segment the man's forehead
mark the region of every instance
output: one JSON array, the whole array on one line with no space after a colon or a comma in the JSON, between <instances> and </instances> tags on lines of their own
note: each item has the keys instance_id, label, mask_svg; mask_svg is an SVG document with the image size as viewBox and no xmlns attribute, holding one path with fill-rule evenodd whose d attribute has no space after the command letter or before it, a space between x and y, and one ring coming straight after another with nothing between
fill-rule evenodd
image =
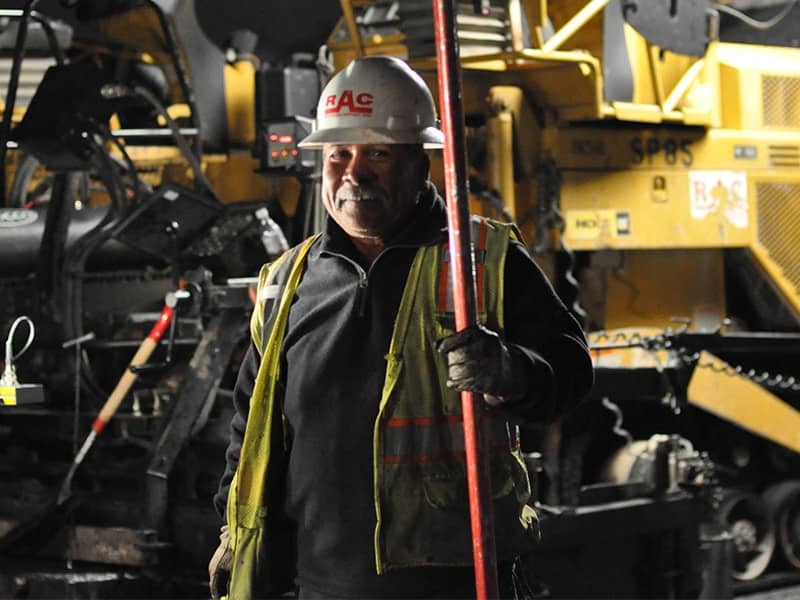
<instances>
[{"instance_id":1,"label":"man's forehead","mask_svg":"<svg viewBox=\"0 0 800 600\"><path fill-rule=\"evenodd\" d=\"M400 156L414 156L423 151L423 147L418 144L390 144L368 143L362 144L327 144L322 148L326 152L334 150L347 150L351 152L361 152L361 153L378 150Z\"/></svg>"},{"instance_id":2,"label":"man's forehead","mask_svg":"<svg viewBox=\"0 0 800 600\"><path fill-rule=\"evenodd\" d=\"M327 144L323 147L326 149L337 149L364 150L380 148L378 149L396 149L401 147L404 145L394 144L380 144L372 143L356 144L352 143L350 144Z\"/></svg>"}]
</instances>

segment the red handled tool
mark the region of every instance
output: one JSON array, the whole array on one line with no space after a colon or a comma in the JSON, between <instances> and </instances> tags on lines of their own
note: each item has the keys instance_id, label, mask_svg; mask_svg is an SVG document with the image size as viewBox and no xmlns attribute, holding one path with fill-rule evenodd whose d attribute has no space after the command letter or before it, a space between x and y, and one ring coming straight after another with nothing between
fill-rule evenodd
<instances>
[{"instance_id":1,"label":"red handled tool","mask_svg":"<svg viewBox=\"0 0 800 600\"><path fill-rule=\"evenodd\" d=\"M471 242L467 185L466 151L460 65L458 57L455 5L454 0L433 0L434 23L438 69L439 97L442 127L445 139L443 156L449 235L449 247L456 329L460 331L478 322L474 259ZM485 421L480 419L480 396L472 392L461 392L475 574L477 599L498 598L496 554L488 460L488 448Z\"/></svg>"},{"instance_id":2,"label":"red handled tool","mask_svg":"<svg viewBox=\"0 0 800 600\"><path fill-rule=\"evenodd\" d=\"M103 430L115 413L137 379L139 375L132 369L147 362L172 321L177 300L175 294L168 294L166 303L153 327L134 355L114 389L106 401L92 425L91 430L75 458L61 486L57 500L57 505L64 503L71 494L71 482L75 473L87 454L97 437Z\"/></svg>"}]
</instances>

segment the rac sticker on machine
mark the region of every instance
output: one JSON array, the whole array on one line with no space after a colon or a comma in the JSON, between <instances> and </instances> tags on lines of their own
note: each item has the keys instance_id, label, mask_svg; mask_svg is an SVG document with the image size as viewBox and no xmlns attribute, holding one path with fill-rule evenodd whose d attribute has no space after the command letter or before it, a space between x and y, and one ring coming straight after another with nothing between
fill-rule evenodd
<instances>
[{"instance_id":1,"label":"rac sticker on machine","mask_svg":"<svg viewBox=\"0 0 800 600\"><path fill-rule=\"evenodd\" d=\"M708 215L719 214L735 228L743 229L748 226L749 216L746 173L739 171L689 171L689 180L690 215L693 219L703 221Z\"/></svg>"}]
</instances>

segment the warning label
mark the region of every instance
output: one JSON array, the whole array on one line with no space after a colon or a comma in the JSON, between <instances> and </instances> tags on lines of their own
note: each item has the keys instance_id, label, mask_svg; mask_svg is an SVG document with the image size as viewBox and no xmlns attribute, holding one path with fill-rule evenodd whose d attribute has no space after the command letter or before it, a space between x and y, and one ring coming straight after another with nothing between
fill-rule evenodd
<instances>
[{"instance_id":1,"label":"warning label","mask_svg":"<svg viewBox=\"0 0 800 600\"><path fill-rule=\"evenodd\" d=\"M711 214L720 214L733 226L737 228L746 228L748 224L748 206L746 173L738 171L691 171L689 175L689 189L691 217L696 220L702 220Z\"/></svg>"},{"instance_id":2,"label":"warning label","mask_svg":"<svg viewBox=\"0 0 800 600\"><path fill-rule=\"evenodd\" d=\"M575 210L567 211L567 218L566 235L573 239L584 239L615 238L630 235L631 231L631 221L629 212L606 209L607 210Z\"/></svg>"}]
</instances>

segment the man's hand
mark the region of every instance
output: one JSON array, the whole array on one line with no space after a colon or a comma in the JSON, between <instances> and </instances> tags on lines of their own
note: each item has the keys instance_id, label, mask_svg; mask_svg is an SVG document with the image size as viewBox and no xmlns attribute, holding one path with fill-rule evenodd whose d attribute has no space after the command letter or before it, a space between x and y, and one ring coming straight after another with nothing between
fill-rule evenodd
<instances>
[{"instance_id":1,"label":"man's hand","mask_svg":"<svg viewBox=\"0 0 800 600\"><path fill-rule=\"evenodd\" d=\"M521 373L514 374L513 360L509 350L497 334L480 325L474 325L456 334L440 340L436 349L446 357L448 368L448 387L461 391L470 391L483 394L488 405L495 406L503 402L520 398L526 393L527 383Z\"/></svg>"},{"instance_id":2,"label":"man's hand","mask_svg":"<svg viewBox=\"0 0 800 600\"><path fill-rule=\"evenodd\" d=\"M218 600L223 596L227 594L227 587L233 559L233 553L230 544L230 539L227 525L221 528L220 533L220 543L213 555L208 565L210 590L212 599Z\"/></svg>"}]
</instances>

